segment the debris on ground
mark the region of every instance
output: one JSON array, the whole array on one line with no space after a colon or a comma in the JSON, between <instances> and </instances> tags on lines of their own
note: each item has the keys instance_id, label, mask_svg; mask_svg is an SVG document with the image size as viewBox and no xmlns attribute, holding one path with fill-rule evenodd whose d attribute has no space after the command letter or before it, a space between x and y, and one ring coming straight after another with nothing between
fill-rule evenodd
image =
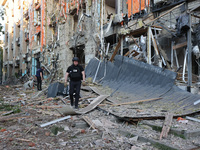
<instances>
[{"instance_id":1,"label":"debris on ground","mask_svg":"<svg viewBox=\"0 0 200 150\"><path fill-rule=\"evenodd\" d=\"M35 88L34 90L27 92L22 85L17 87L9 86L9 90L4 86L0 87L1 94L0 121L0 146L4 149L9 147L9 149L88 149L125 149L129 150L134 149L150 149L154 150L159 149L191 149L199 147L200 130L198 121L193 121L187 117L186 120L189 120L187 124L179 122L178 120L184 120L185 117L171 119L171 128L167 128L168 136L163 136L164 138L160 139L160 135L162 130L163 124L165 125L170 124L170 122L164 123L164 120L160 119L132 121L133 122L126 121L103 110L101 105L108 107L113 107L113 103L107 100L108 96L104 96L99 99L100 96L91 90L81 90L80 106L79 111L83 114L75 113L70 116L64 111L68 109L74 110L70 105L69 98L58 96L49 99L43 92L39 97L33 98L33 95L37 95L38 93ZM144 112L144 109L138 108L138 103L128 105L129 109L133 109L140 113ZM101 93L101 86L92 85L93 89L98 89ZM91 105L93 106L87 111L81 111ZM200 119L199 114L192 117L193 118ZM120 107L126 106L124 105L118 105L120 112ZM63 99L66 103L65 105L61 99ZM21 102L23 99L24 103Z\"/></svg>"}]
</instances>

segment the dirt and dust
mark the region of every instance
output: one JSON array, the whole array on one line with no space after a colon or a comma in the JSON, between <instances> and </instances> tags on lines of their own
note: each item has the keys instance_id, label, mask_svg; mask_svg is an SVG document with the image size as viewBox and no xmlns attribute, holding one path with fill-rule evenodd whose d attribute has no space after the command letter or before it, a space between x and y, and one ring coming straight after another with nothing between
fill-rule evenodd
<instances>
[{"instance_id":1,"label":"dirt and dust","mask_svg":"<svg viewBox=\"0 0 200 150\"><path fill-rule=\"evenodd\" d=\"M165 149L191 149L200 147L200 136L190 137L186 139L180 136L173 134L169 134L168 137L159 141L160 131L153 128L153 127L142 121L132 122L132 123L122 120L99 107L96 108L86 114L80 115L72 115L70 119L64 120L45 127L40 127L41 124L63 117L63 116L56 110L64 105L61 95L55 98L46 98L45 92L39 96L35 97L38 93L35 89L24 90L22 85L10 86L0 86L0 143L1 149L9 150L18 149L57 149L61 150L68 149L110 149L139 150L146 149L150 150ZM81 99L79 103L80 109L83 108L92 102L94 98L99 96L91 90L81 90ZM173 121L172 128L192 130L195 129L199 129L199 123L189 120L187 125L178 123L175 118ZM150 123L155 125L162 126L164 120L150 120ZM112 107L110 101L105 100L100 104L107 107ZM90 125L83 119L86 115L92 123ZM69 98L64 99L67 105L69 105ZM113 100L118 97L112 97ZM96 87L100 90L102 88Z\"/></svg>"}]
</instances>

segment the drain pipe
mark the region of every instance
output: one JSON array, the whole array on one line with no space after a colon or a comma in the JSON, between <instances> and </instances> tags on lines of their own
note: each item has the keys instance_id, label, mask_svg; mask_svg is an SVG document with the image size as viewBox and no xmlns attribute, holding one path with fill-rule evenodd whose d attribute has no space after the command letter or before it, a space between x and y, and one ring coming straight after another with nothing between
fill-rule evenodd
<instances>
[{"instance_id":1,"label":"drain pipe","mask_svg":"<svg viewBox=\"0 0 200 150\"><path fill-rule=\"evenodd\" d=\"M105 66L104 75L98 82L102 81L104 79L106 75L106 64L105 62ZM106 57L108 55L108 51L110 46L110 43L108 43L106 51ZM104 60L106 61L106 59Z\"/></svg>"},{"instance_id":2,"label":"drain pipe","mask_svg":"<svg viewBox=\"0 0 200 150\"><path fill-rule=\"evenodd\" d=\"M94 83L96 79L100 66L101 62L99 59L99 63L94 77L93 82Z\"/></svg>"},{"instance_id":3,"label":"drain pipe","mask_svg":"<svg viewBox=\"0 0 200 150\"><path fill-rule=\"evenodd\" d=\"M188 52L186 48L185 53L184 61L183 70L182 79L186 84L187 82L185 80L185 74L186 66L187 54Z\"/></svg>"}]
</instances>

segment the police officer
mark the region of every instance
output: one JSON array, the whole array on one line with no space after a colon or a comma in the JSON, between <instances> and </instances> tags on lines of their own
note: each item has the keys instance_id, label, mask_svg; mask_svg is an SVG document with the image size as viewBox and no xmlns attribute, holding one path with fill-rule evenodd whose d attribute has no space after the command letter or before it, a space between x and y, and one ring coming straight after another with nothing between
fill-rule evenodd
<instances>
[{"instance_id":1,"label":"police officer","mask_svg":"<svg viewBox=\"0 0 200 150\"><path fill-rule=\"evenodd\" d=\"M69 85L70 89L69 94L70 94L71 106L74 106L74 102L73 97L74 91L75 93L75 109L78 109L78 104L80 95L81 81L82 79L82 84L85 85L85 73L83 67L79 65L79 59L78 57L74 57L72 60L73 64L70 66L68 68L66 72L65 79L65 86L67 86L67 81L68 77L70 77L70 81Z\"/></svg>"},{"instance_id":2,"label":"police officer","mask_svg":"<svg viewBox=\"0 0 200 150\"><path fill-rule=\"evenodd\" d=\"M41 91L42 90L42 86L43 74L43 70L45 69L43 65L42 67L38 69L36 73L37 81L37 85L38 91Z\"/></svg>"}]
</instances>

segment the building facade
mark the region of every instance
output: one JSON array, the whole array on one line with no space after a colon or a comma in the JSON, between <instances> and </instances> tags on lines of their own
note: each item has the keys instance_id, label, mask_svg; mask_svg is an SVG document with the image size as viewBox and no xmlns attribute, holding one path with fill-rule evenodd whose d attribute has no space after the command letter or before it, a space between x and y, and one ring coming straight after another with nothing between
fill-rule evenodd
<instances>
[{"instance_id":1,"label":"building facade","mask_svg":"<svg viewBox=\"0 0 200 150\"><path fill-rule=\"evenodd\" d=\"M1 5L5 8L6 12L4 44L3 79L4 81L12 76L35 75L37 69L42 65L46 66L47 76L51 76L56 73L58 79L62 79L67 68L71 63L73 56L78 56L82 65L87 65L90 60L95 57L100 59L113 61L116 54L122 55L143 61L147 63L175 71L179 69L183 81L187 82L185 78L186 74L199 76L199 68L197 63L199 60L199 42L195 36L198 36L199 14L200 1L198 0L140 0L47 0L1 0ZM178 26L183 23L181 17L191 18L185 24L186 29ZM196 53L192 51L197 45ZM189 24L191 21L191 27Z\"/></svg>"}]
</instances>

